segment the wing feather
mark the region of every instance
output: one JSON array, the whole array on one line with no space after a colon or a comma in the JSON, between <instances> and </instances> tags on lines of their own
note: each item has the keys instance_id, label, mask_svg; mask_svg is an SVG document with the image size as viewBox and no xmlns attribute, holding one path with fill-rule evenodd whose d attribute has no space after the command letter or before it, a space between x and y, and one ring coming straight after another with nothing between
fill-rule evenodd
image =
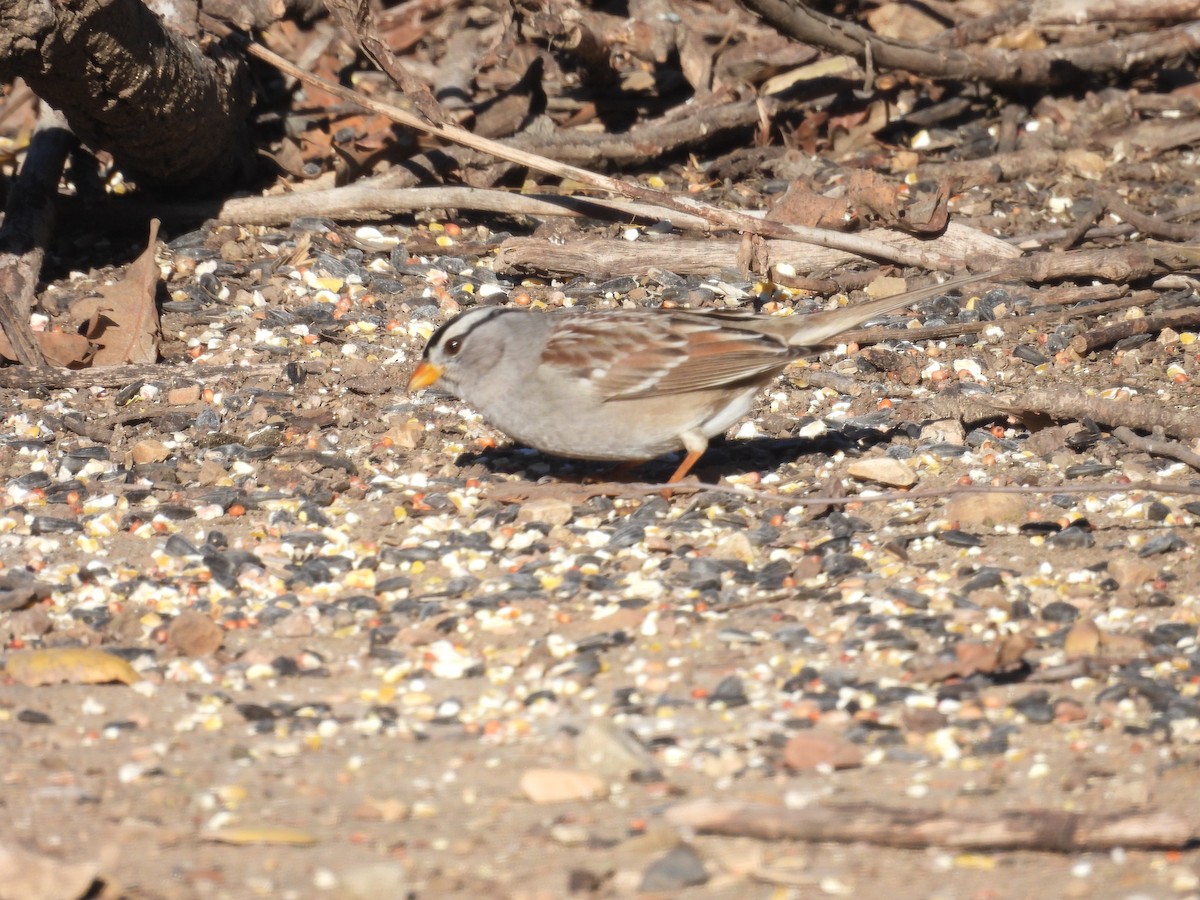
<instances>
[{"instance_id":1,"label":"wing feather","mask_svg":"<svg viewBox=\"0 0 1200 900\"><path fill-rule=\"evenodd\" d=\"M768 380L799 355L779 338L745 326L754 319L737 314L654 310L607 310L564 314L542 353L542 365L561 371L563 376L590 381L605 401L693 392Z\"/></svg>"}]
</instances>

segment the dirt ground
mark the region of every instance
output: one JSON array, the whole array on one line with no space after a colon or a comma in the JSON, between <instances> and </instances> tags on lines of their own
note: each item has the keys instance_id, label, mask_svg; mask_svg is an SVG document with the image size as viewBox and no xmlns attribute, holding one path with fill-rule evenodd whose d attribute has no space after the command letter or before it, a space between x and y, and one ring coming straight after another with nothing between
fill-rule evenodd
<instances>
[{"instance_id":1,"label":"dirt ground","mask_svg":"<svg viewBox=\"0 0 1200 900\"><path fill-rule=\"evenodd\" d=\"M604 470L512 448L472 412L442 397L401 392L429 326L418 312L437 265L400 277L404 290L361 309L358 345L308 341L309 328L267 327L232 304L164 318L169 350L199 342L222 361L270 358L270 370L203 385L149 382L121 407L115 390L10 391L2 460L7 493L0 542L7 570L31 572L42 586L1 616L11 677L1 696L5 848L35 854L61 886L68 871L99 878L103 897L620 896L1160 897L1196 894L1198 856L1169 828L1146 849L1108 844L1056 853L1053 814L1172 815L1193 823L1197 757L1195 473L1079 425L996 420L973 427L919 412L941 398L932 365L952 357L963 379L1019 394L1047 384L1126 389L1182 407L1193 390L1165 373L1174 364L1194 378L1198 359L1185 336L1142 344L1137 368L1102 357L1067 364L1022 362L1010 337L897 346L928 374L905 386L838 347L764 392L753 435L715 446L692 486L666 499L636 484L604 484ZM779 810L843 809L845 828L826 841L772 840L745 826L710 835L672 813L696 801L741 801ZM869 831L882 809L951 816L956 836L983 833L1006 811L1041 831L1019 851L933 840L897 825ZM1043 491L871 500L883 488L848 474L856 463L899 460L923 489L1018 484ZM65 658L32 669L13 667L28 654L75 647L100 648L131 664L136 682L88 684L112 673L96 660ZM859 396L804 386L818 372L854 371ZM851 496L840 510L794 504L840 486ZM284 282L288 310L312 301ZM287 380L289 360L311 372L298 384ZM669 472L670 460L643 469L651 481ZM365 331L371 320L409 324Z\"/></svg>"}]
</instances>

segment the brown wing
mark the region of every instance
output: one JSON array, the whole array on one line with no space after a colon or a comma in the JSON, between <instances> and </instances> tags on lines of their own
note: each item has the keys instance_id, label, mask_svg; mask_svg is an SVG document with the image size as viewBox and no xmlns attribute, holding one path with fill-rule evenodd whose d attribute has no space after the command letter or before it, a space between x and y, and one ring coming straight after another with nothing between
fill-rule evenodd
<instances>
[{"instance_id":1,"label":"brown wing","mask_svg":"<svg viewBox=\"0 0 1200 900\"><path fill-rule=\"evenodd\" d=\"M590 381L606 401L689 392L764 380L782 370L797 354L779 338L739 326L742 316L723 313L641 310L609 310L563 314L542 354L542 365L562 371L563 375Z\"/></svg>"}]
</instances>

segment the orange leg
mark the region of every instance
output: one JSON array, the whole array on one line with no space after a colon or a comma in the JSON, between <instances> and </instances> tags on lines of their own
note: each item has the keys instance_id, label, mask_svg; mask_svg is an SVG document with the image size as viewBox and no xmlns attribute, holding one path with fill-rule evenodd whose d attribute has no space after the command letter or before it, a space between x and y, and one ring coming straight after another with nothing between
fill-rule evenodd
<instances>
[{"instance_id":1,"label":"orange leg","mask_svg":"<svg viewBox=\"0 0 1200 900\"><path fill-rule=\"evenodd\" d=\"M669 484L677 483L684 478L704 453L704 449L689 451L676 470L670 477L667 482Z\"/></svg>"}]
</instances>

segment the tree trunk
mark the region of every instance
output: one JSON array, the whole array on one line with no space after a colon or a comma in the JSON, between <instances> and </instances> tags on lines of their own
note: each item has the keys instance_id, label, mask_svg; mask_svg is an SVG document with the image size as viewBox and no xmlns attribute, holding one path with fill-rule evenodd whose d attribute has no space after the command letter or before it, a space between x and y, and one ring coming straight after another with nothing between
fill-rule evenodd
<instances>
[{"instance_id":1,"label":"tree trunk","mask_svg":"<svg viewBox=\"0 0 1200 900\"><path fill-rule=\"evenodd\" d=\"M241 59L213 42L204 53L189 37L170 29L138 0L0 0L0 79L23 78L40 98L63 113L75 134L92 149L109 151L120 168L144 186L181 192L210 192L238 181L254 160L247 127L250 99Z\"/></svg>"}]
</instances>

